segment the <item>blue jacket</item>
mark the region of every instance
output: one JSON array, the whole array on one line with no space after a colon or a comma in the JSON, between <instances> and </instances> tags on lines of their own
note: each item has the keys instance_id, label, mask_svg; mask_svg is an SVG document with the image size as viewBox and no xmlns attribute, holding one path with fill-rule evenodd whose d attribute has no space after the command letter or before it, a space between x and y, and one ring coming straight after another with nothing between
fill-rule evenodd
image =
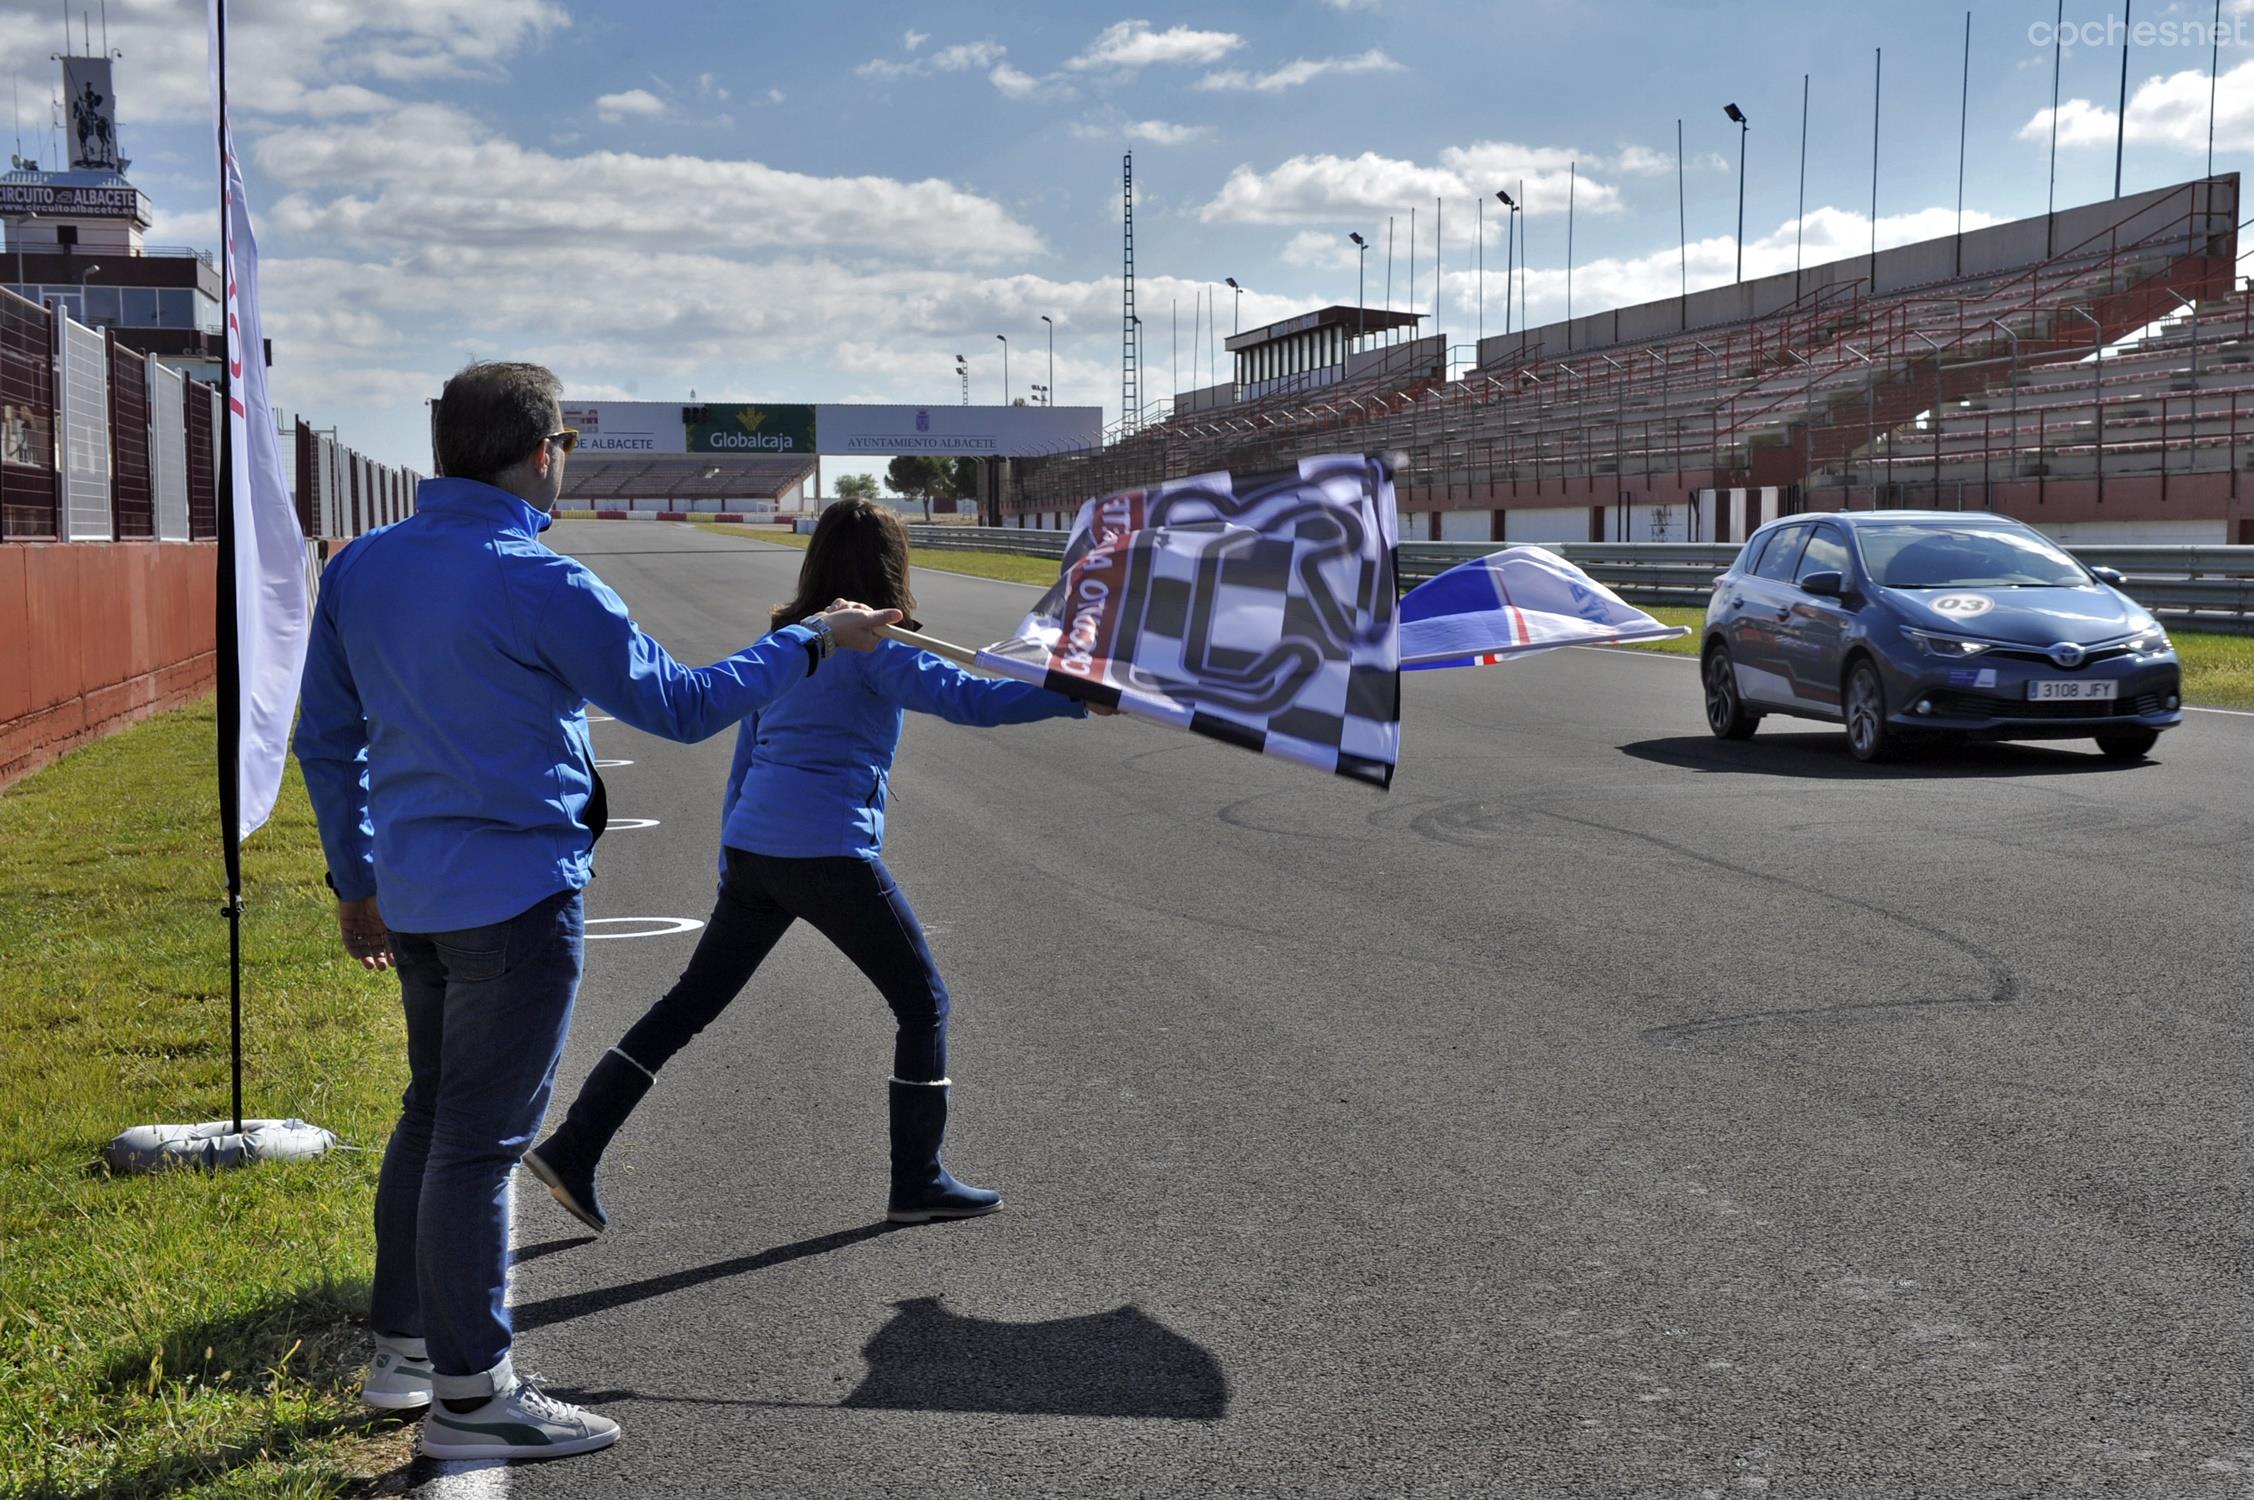
<instances>
[{"instance_id":1,"label":"blue jacket","mask_svg":"<svg viewBox=\"0 0 2254 1500\"><path fill-rule=\"evenodd\" d=\"M403 932L447 931L498 922L590 879L592 837L583 817L595 780L583 704L591 702L633 727L676 741L699 741L740 720L808 676L812 631L793 625L710 667L684 668L637 628L619 597L580 562L551 551L537 539L551 518L510 493L476 481L435 478L419 485L416 515L361 537L326 568L312 622L295 743L339 899L377 897L386 925Z\"/></svg>"},{"instance_id":2,"label":"blue jacket","mask_svg":"<svg viewBox=\"0 0 2254 1500\"><path fill-rule=\"evenodd\" d=\"M888 640L871 653L839 653L823 664L820 673L742 723L724 800L724 846L781 857L877 856L882 849L889 774L908 708L956 723L984 727L1087 715L1079 700L1030 684L980 678L928 652Z\"/></svg>"}]
</instances>

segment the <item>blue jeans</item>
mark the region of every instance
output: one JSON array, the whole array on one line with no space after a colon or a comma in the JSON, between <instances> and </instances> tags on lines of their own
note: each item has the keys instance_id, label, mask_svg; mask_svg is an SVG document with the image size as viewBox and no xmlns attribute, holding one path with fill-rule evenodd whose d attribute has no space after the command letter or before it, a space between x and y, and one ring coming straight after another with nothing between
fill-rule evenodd
<instances>
[{"instance_id":1,"label":"blue jeans","mask_svg":"<svg viewBox=\"0 0 2254 1500\"><path fill-rule=\"evenodd\" d=\"M439 1397L463 1399L487 1393L512 1341L505 1301L509 1248L509 1180L517 1160L532 1142L549 1100L583 968L583 901L579 891L563 891L504 921L469 930L392 936L405 1011L410 1079L379 1176L375 1221L377 1249L370 1324L379 1333L425 1338Z\"/></svg>"},{"instance_id":2,"label":"blue jeans","mask_svg":"<svg viewBox=\"0 0 2254 1500\"><path fill-rule=\"evenodd\" d=\"M949 999L922 930L901 889L881 860L849 856L788 858L726 848L724 871L713 915L681 979L628 1031L617 1049L652 1075L729 1005L794 921L803 918L824 935L874 984L896 1016L894 1075L909 1082L934 1082L946 1078Z\"/></svg>"}]
</instances>

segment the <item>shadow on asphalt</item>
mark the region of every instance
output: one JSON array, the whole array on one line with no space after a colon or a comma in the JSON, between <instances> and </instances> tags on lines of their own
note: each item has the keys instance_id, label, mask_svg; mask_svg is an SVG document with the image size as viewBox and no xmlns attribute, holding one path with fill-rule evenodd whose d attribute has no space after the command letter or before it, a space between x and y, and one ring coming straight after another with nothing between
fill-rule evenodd
<instances>
[{"instance_id":1,"label":"shadow on asphalt","mask_svg":"<svg viewBox=\"0 0 2254 1500\"><path fill-rule=\"evenodd\" d=\"M622 1284L525 1303L511 1309L513 1325L520 1332L556 1324L707 1283L838 1250L906 1227L882 1221L702 1266ZM542 1251L565 1248L571 1241L530 1248Z\"/></svg>"},{"instance_id":2,"label":"shadow on asphalt","mask_svg":"<svg viewBox=\"0 0 2254 1500\"><path fill-rule=\"evenodd\" d=\"M924 1297L897 1303L898 1313L863 1348L870 1373L840 1404L852 1408L1213 1421L1226 1414L1229 1387L1211 1353L1131 1305L1098 1314L1029 1323L1008 1323L961 1316L945 1309L938 1298Z\"/></svg>"},{"instance_id":3,"label":"shadow on asphalt","mask_svg":"<svg viewBox=\"0 0 2254 1500\"><path fill-rule=\"evenodd\" d=\"M594 1234L585 1234L516 1247L511 1253L510 1262L512 1266L519 1265L556 1253L593 1243L596 1238Z\"/></svg>"},{"instance_id":4,"label":"shadow on asphalt","mask_svg":"<svg viewBox=\"0 0 2254 1500\"><path fill-rule=\"evenodd\" d=\"M945 1309L938 1298L924 1297L896 1303L897 1313L863 1348L869 1374L838 1403L787 1401L624 1389L555 1389L550 1393L573 1402L598 1406L619 1402L826 1410L851 1409L1216 1421L1225 1416L1230 1392L1218 1363L1209 1352L1131 1305L1098 1314L1029 1323L1010 1323L959 1316Z\"/></svg>"},{"instance_id":5,"label":"shadow on asphalt","mask_svg":"<svg viewBox=\"0 0 2254 1500\"><path fill-rule=\"evenodd\" d=\"M1690 735L1643 741L1621 746L1621 753L1644 761L1702 772L1837 780L1992 779L2003 777L2106 774L2150 767L2153 761L2114 761L2075 741L2071 750L2050 744L2021 742L1938 742L1904 745L1895 759L1873 765L1856 762L1848 753L1841 733L1758 734L1750 741L1735 742Z\"/></svg>"}]
</instances>

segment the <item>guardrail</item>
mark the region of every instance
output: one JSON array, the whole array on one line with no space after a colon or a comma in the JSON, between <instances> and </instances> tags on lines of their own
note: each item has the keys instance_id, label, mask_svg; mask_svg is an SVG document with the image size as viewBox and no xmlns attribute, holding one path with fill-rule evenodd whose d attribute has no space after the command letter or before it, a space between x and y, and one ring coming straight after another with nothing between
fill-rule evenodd
<instances>
[{"instance_id":1,"label":"guardrail","mask_svg":"<svg viewBox=\"0 0 2254 1500\"><path fill-rule=\"evenodd\" d=\"M2254 635L2254 546L2095 545L2066 548L2088 565L2116 568L2126 576L2125 591L2173 628ZM1634 603L1702 607L1708 602L1713 578L1728 566L1742 544L1676 543L1542 543ZM909 526L915 547L938 550L982 550L1061 559L1068 534L1005 527ZM1400 580L1408 586L1510 544L1490 542L1405 542L1398 552Z\"/></svg>"}]
</instances>

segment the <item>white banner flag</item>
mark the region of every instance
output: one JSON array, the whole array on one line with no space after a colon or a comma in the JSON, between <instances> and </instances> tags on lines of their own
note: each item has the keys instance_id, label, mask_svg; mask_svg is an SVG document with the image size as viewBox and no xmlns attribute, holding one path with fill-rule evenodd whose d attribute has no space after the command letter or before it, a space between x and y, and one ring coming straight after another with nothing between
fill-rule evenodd
<instances>
[{"instance_id":1,"label":"white banner flag","mask_svg":"<svg viewBox=\"0 0 2254 1500\"><path fill-rule=\"evenodd\" d=\"M278 796L303 665L309 624L305 545L282 462L268 389L258 292L257 248L224 104L218 31L225 0L210 0L208 70L217 126L222 184L222 229L227 246L226 333L231 396L226 416L232 455L232 495L219 501L231 505L240 697L238 836L245 838L266 821Z\"/></svg>"}]
</instances>

